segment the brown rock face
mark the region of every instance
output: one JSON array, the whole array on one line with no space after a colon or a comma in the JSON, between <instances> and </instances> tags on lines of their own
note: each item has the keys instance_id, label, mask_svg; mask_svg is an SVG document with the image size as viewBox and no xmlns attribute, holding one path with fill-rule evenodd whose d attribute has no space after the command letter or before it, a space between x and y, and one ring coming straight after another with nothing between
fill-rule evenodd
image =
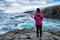
<instances>
[{"instance_id":1,"label":"brown rock face","mask_svg":"<svg viewBox=\"0 0 60 40\"><path fill-rule=\"evenodd\" d=\"M43 13L45 17L52 18L60 18L60 5L58 5L56 6L48 7L43 9L42 13Z\"/></svg>"},{"instance_id":2,"label":"brown rock face","mask_svg":"<svg viewBox=\"0 0 60 40\"><path fill-rule=\"evenodd\" d=\"M41 9L41 11L44 15L46 18L56 18L60 19L60 5L56 5L56 6L47 7L43 9ZM33 10L31 11L26 11L23 13L27 13L31 14L35 11Z\"/></svg>"}]
</instances>

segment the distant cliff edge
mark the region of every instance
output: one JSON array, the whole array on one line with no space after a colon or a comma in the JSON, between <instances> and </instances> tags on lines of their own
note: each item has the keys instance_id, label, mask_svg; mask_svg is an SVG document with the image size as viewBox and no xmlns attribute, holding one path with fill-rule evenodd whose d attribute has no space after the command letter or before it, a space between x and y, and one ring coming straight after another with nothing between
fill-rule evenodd
<instances>
[{"instance_id":1,"label":"distant cliff edge","mask_svg":"<svg viewBox=\"0 0 60 40\"><path fill-rule=\"evenodd\" d=\"M60 19L60 5L55 6L47 7L41 10L42 14L43 13L46 18L56 18ZM34 12L34 10L32 11L26 11L23 13L30 13L30 14Z\"/></svg>"}]
</instances>

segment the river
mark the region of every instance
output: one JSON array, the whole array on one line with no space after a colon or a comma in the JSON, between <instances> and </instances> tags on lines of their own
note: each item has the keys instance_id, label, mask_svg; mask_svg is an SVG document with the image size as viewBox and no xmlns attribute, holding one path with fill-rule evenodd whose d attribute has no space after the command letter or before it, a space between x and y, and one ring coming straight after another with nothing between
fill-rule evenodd
<instances>
[{"instance_id":1,"label":"river","mask_svg":"<svg viewBox=\"0 0 60 40\"><path fill-rule=\"evenodd\" d=\"M21 29L19 30L26 28L31 29L32 28L36 28L35 25L35 21L29 14L25 13L0 13L0 34L6 34L4 33L17 29ZM45 30L60 30L60 20L56 19L46 18L45 17L43 21L43 25L42 29Z\"/></svg>"}]
</instances>

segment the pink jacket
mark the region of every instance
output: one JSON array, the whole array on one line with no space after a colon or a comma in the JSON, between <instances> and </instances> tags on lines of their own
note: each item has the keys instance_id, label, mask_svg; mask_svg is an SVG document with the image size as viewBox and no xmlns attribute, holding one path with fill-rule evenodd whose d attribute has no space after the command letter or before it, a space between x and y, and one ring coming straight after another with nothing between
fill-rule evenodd
<instances>
[{"instance_id":1,"label":"pink jacket","mask_svg":"<svg viewBox=\"0 0 60 40\"><path fill-rule=\"evenodd\" d=\"M42 25L43 15L42 13L37 12L34 14L35 24L38 25Z\"/></svg>"}]
</instances>

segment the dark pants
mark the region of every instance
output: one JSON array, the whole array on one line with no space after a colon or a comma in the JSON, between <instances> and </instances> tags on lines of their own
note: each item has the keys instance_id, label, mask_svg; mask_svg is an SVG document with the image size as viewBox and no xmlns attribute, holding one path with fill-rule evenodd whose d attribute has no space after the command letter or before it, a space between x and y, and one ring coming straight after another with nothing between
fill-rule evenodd
<instances>
[{"instance_id":1,"label":"dark pants","mask_svg":"<svg viewBox=\"0 0 60 40\"><path fill-rule=\"evenodd\" d=\"M40 37L42 37L42 25L36 25L37 33L37 38L39 35L39 30L40 32Z\"/></svg>"}]
</instances>

